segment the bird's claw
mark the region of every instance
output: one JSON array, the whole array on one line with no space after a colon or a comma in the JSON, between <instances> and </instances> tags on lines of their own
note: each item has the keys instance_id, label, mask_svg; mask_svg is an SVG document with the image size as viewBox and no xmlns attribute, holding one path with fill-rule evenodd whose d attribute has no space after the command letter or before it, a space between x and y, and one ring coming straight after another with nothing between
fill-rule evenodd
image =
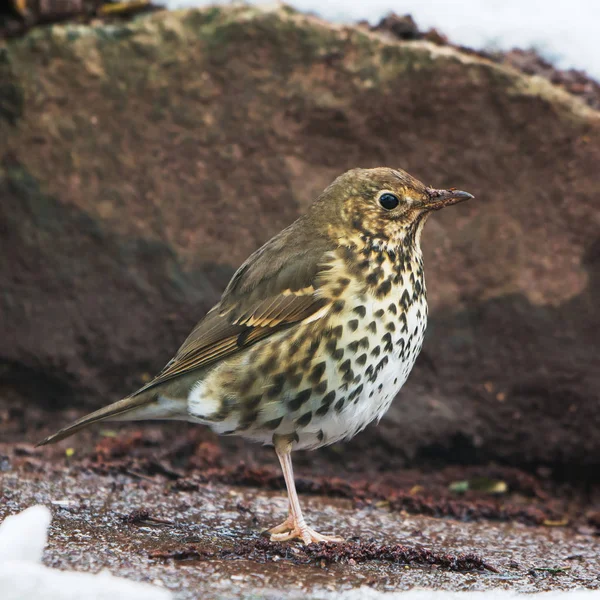
<instances>
[{"instance_id":1,"label":"bird's claw","mask_svg":"<svg viewBox=\"0 0 600 600\"><path fill-rule=\"evenodd\" d=\"M295 524L291 518L289 518L281 524L266 531L270 534L270 541L277 542L287 541L295 539L300 539L306 544L324 542L340 543L344 541L342 537L334 536L324 535L317 532L305 524L301 525Z\"/></svg>"}]
</instances>

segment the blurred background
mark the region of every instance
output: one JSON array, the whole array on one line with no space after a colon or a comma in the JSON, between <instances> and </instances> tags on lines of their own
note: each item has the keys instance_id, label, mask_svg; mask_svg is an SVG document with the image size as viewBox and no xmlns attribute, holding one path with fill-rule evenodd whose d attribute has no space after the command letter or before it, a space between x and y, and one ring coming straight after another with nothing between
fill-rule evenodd
<instances>
[{"instance_id":1,"label":"blurred background","mask_svg":"<svg viewBox=\"0 0 600 600\"><path fill-rule=\"evenodd\" d=\"M596 2L478 2L311 2L266 6L169 1L168 7L195 6L178 12L144 2L54 1L13 0L2 8L0 60L0 395L5 439L30 443L70 417L123 396L145 382L164 365L198 319L214 304L236 267L263 242L295 219L333 178L348 168L386 165L403 168L432 186L465 188L478 199L429 221L423 240L431 313L426 343L411 378L379 427L372 426L347 447L324 452L335 461L341 452L381 466L504 465L567 481L594 482L600 472L600 185L599 54L594 31L600 11ZM208 434L195 427L185 434L198 441ZM168 425L166 431L181 431L184 425Z\"/></svg>"},{"instance_id":2,"label":"blurred background","mask_svg":"<svg viewBox=\"0 0 600 600\"><path fill-rule=\"evenodd\" d=\"M300 0L291 6L169 1L168 8L142 0L11 0L0 4L0 518L38 502L54 508L47 565L96 571L100 567L186 591L177 598L222 597L222 581L284 589L291 582L305 590L334 575L350 586L484 588L510 584L512 589L598 588L600 513L600 56L597 46L599 2L435 0L324 2ZM53 447L35 448L34 443L80 415L132 392L162 368L195 324L216 301L237 267L249 254L300 215L331 180L350 167L399 166L433 187L465 189L477 199L431 217L423 235L430 317L424 348L407 383L384 419L346 444L294 456L298 483L313 525L373 542L416 545L419 563L472 571L466 552L488 556L504 575L463 579L446 571L345 565L317 576L294 566L298 553L269 568L271 547L256 546L260 529L286 511L282 478L271 451L185 423L101 424ZM190 557L190 543L203 567L177 571L160 560ZM429 551L454 552L454 558L433 559Z\"/></svg>"}]
</instances>

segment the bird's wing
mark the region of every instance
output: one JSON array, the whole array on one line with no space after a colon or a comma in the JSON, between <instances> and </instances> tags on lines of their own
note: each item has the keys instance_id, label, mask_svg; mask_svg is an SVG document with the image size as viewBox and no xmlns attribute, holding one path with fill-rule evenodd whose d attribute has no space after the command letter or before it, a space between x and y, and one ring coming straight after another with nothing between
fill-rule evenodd
<instances>
[{"instance_id":1,"label":"bird's wing","mask_svg":"<svg viewBox=\"0 0 600 600\"><path fill-rule=\"evenodd\" d=\"M303 236L288 228L257 251L237 270L225 291L220 302L199 322L175 355L158 376L136 392L133 396L171 379L208 365L233 354L277 332L305 320L322 318L328 311L331 300L322 296L319 291L324 275L331 267L327 264L331 259L331 243L324 239L303 241Z\"/></svg>"}]
</instances>

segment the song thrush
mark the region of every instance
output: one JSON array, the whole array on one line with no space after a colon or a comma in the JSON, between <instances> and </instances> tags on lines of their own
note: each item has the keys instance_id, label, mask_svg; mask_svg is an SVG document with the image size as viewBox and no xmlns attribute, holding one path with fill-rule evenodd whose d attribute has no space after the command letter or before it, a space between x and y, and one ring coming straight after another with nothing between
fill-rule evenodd
<instances>
[{"instance_id":1,"label":"song thrush","mask_svg":"<svg viewBox=\"0 0 600 600\"><path fill-rule=\"evenodd\" d=\"M340 538L321 535L306 525L293 480L291 450L313 449L355 436L373 420L381 418L407 378L422 346L427 317L426 291L420 245L421 231L430 212L474 197L463 191L431 189L398 168L353 169L334 180L301 218L253 253L234 275L217 305L200 321L176 354L157 377L128 397L84 417L41 442L56 442L88 425L101 420L176 419L206 424L220 435L235 435L274 446L282 467L289 498L289 517L280 525L270 530L272 540L336 541Z\"/></svg>"}]
</instances>

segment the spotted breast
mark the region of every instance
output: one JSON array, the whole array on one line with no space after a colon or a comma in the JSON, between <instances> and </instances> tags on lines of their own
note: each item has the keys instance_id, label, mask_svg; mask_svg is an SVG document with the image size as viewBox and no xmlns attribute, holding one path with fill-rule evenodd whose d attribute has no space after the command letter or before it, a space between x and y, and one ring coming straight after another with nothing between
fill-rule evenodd
<instances>
[{"instance_id":1,"label":"spotted breast","mask_svg":"<svg viewBox=\"0 0 600 600\"><path fill-rule=\"evenodd\" d=\"M267 444L272 443L274 436L288 436L297 450L315 448L354 436L373 420L381 418L406 380L422 346L427 317L426 292L420 248L412 246L405 251L374 246L364 239L341 248L333 253L319 291L334 302L329 314L316 322L309 322L294 330L281 332L267 343L261 341L248 351L220 364L192 388L187 401L188 419L206 424L221 435L238 435Z\"/></svg>"}]
</instances>

